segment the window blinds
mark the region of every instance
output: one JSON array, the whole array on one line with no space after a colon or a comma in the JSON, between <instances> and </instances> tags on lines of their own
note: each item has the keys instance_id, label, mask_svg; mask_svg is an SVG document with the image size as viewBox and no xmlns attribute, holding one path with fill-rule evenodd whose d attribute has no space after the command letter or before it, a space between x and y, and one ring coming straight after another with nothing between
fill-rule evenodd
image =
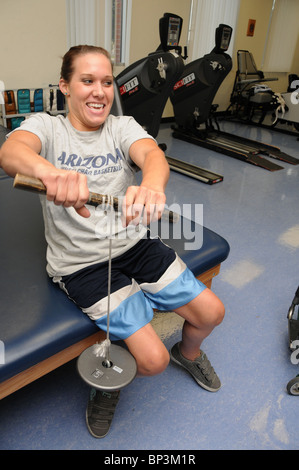
<instances>
[{"instance_id":1,"label":"window blinds","mask_svg":"<svg viewBox=\"0 0 299 470\"><path fill-rule=\"evenodd\" d=\"M223 23L233 27L233 32L229 48L227 52L231 55L233 50L234 36L238 16L240 0L193 0L191 3L190 19L189 24L189 36L188 53L190 61L196 60L206 54L211 52L215 45L215 31L219 24Z\"/></svg>"}]
</instances>

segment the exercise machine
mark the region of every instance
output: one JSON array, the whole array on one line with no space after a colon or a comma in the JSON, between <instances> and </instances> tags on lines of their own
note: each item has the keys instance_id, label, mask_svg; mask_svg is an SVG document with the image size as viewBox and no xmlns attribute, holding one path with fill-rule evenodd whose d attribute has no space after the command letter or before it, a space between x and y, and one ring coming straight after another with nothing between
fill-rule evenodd
<instances>
[{"instance_id":1,"label":"exercise machine","mask_svg":"<svg viewBox=\"0 0 299 470\"><path fill-rule=\"evenodd\" d=\"M293 360L292 362L299 363L298 356L299 358L299 286L298 286L287 315L288 321L289 347L292 352ZM299 396L299 374L289 381L286 388L289 394Z\"/></svg>"},{"instance_id":2,"label":"exercise machine","mask_svg":"<svg viewBox=\"0 0 299 470\"><path fill-rule=\"evenodd\" d=\"M182 24L182 19L175 15L165 14L160 21L160 33L161 43L158 49L154 52L132 64L119 74L116 78L123 104L124 114L133 116L147 131L151 135L155 138L158 133L160 124L160 119L171 90L175 82L182 72L184 67L184 61L180 54L179 41Z\"/></svg>"},{"instance_id":3,"label":"exercise machine","mask_svg":"<svg viewBox=\"0 0 299 470\"><path fill-rule=\"evenodd\" d=\"M215 47L210 53L186 65L182 75L175 85L170 97L173 106L176 124L173 128L173 137L187 141L258 166L271 171L281 170L283 167L267 159L263 155L292 164L299 164L298 160L280 151L278 147L268 145L221 131L215 115L217 105L213 105L213 100L221 84L232 68L232 59L226 52L229 46L232 33L232 27L221 23L216 30L215 37ZM205 125L204 129L199 127Z\"/></svg>"},{"instance_id":4,"label":"exercise machine","mask_svg":"<svg viewBox=\"0 0 299 470\"><path fill-rule=\"evenodd\" d=\"M139 60L128 67L115 78L120 92L124 114L133 116L139 124L143 126L152 137L156 138L158 133L163 112L167 101L175 84L183 72L186 55L182 56L182 50L179 44L183 20L177 15L170 13L166 13L159 21L160 44L156 51ZM166 156L171 169L197 179L208 184L213 184L223 180L222 176L212 172ZM165 151L166 147L164 143L159 146Z\"/></svg>"},{"instance_id":5,"label":"exercise machine","mask_svg":"<svg viewBox=\"0 0 299 470\"><path fill-rule=\"evenodd\" d=\"M299 78L297 74L289 74L288 78L289 82L287 91L279 93L274 91L269 87L268 82L277 81L279 78L271 77L266 77L262 71L257 69L252 53L246 50L237 50L237 63L238 67L230 99L230 103L226 111L224 119L231 120L237 120L241 122L261 126L270 129L274 129L277 124L286 124L286 126L277 126L276 130L293 135L298 135L299 125L298 92Z\"/></svg>"},{"instance_id":6,"label":"exercise machine","mask_svg":"<svg viewBox=\"0 0 299 470\"><path fill-rule=\"evenodd\" d=\"M291 132L289 133L297 135L299 131L299 105L298 107L299 99L299 76L295 74L290 74L288 78L289 82L287 91L280 94L282 101L280 106L276 110L276 118L272 126L273 129L277 123L286 124L292 128L295 128L295 132ZM282 129L278 126L277 130L281 131Z\"/></svg>"},{"instance_id":7,"label":"exercise machine","mask_svg":"<svg viewBox=\"0 0 299 470\"><path fill-rule=\"evenodd\" d=\"M274 111L279 107L279 103L275 94L267 84L270 81L277 81L279 78L271 77L265 77L264 73L258 69L254 60L252 53L247 50L237 50L237 61L238 69L237 69L229 106L226 113L229 113L231 109L232 115L251 123L257 112L260 114L259 122L260 124L264 121L265 117L269 111Z\"/></svg>"}]
</instances>

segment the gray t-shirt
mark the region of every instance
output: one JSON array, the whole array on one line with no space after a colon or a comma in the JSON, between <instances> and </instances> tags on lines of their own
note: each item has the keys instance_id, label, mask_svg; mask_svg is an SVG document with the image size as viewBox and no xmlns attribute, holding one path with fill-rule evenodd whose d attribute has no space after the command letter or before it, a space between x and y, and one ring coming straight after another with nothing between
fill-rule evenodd
<instances>
[{"instance_id":1,"label":"gray t-shirt","mask_svg":"<svg viewBox=\"0 0 299 470\"><path fill-rule=\"evenodd\" d=\"M136 141L145 138L152 138L132 117L124 116L109 116L99 130L90 132L77 131L71 124L68 118L39 113L23 121L20 129L29 131L38 136L42 144L41 155L52 163L56 168L81 172L87 175L89 191L123 198L129 185L136 185L135 172L139 169L130 158L129 153L130 146ZM112 257L119 256L137 243L146 234L146 228L140 225L136 227L131 225L126 228L122 226L120 219L113 210L107 212L103 206L96 208L88 206L92 215L88 218L84 218L77 214L74 208L66 208L47 201L45 196L41 196L41 201L45 225L45 235L48 246L47 251L47 272L52 277L70 274L89 265L108 260L109 233L112 233Z\"/></svg>"}]
</instances>

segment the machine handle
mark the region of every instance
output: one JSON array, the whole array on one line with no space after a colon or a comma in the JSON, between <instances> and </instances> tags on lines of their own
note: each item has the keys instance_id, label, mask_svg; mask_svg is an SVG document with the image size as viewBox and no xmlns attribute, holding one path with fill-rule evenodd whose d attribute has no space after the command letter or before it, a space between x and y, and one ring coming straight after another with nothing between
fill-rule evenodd
<instances>
[{"instance_id":1,"label":"machine handle","mask_svg":"<svg viewBox=\"0 0 299 470\"><path fill-rule=\"evenodd\" d=\"M46 188L42 181L36 178L23 175L17 173L14 179L14 188L26 190L32 192L36 192L40 194L46 194ZM117 212L119 208L119 203L118 198L107 195L97 194L99 193L89 192L89 198L87 204L97 207L98 205L105 204L112 205Z\"/></svg>"},{"instance_id":2,"label":"machine handle","mask_svg":"<svg viewBox=\"0 0 299 470\"><path fill-rule=\"evenodd\" d=\"M16 174L13 186L18 189L26 190L31 192L35 192L41 194L46 194L46 188L42 181L38 179L33 177L29 177L21 174ZM119 211L119 201L117 197L95 193L93 192L89 192L89 198L87 204L91 205L95 207L102 204L107 205L113 206L115 211ZM179 215L171 211L164 210L162 217L164 219L168 219L171 223L179 221Z\"/></svg>"}]
</instances>

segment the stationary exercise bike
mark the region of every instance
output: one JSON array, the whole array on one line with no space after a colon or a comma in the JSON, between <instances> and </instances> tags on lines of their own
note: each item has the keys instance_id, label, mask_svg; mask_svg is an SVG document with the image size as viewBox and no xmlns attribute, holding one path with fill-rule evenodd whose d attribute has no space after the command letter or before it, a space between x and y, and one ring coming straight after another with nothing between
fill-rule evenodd
<instances>
[{"instance_id":1,"label":"stationary exercise bike","mask_svg":"<svg viewBox=\"0 0 299 470\"><path fill-rule=\"evenodd\" d=\"M229 25L220 24L215 33L215 46L212 51L201 58L195 60L186 65L184 69L183 74L175 85L170 97L173 106L175 117L176 129L188 131L191 129L197 130L202 123L207 124L215 107L212 107L214 98L221 84L232 68L232 59L226 52L229 46L232 33L232 29Z\"/></svg>"},{"instance_id":2,"label":"stationary exercise bike","mask_svg":"<svg viewBox=\"0 0 299 470\"><path fill-rule=\"evenodd\" d=\"M171 91L175 83L182 72L184 67L184 62L179 44L183 19L175 14L165 13L159 22L160 39L161 43L155 52L151 53L146 57L139 60L128 67L116 77L116 81L119 88L125 115L133 116L139 124L143 126L151 136L156 137L158 133L162 114Z\"/></svg>"},{"instance_id":3,"label":"stationary exercise bike","mask_svg":"<svg viewBox=\"0 0 299 470\"><path fill-rule=\"evenodd\" d=\"M264 158L261 154L293 164L298 164L299 160L281 152L279 148L221 131L216 116L217 105L213 104L214 98L223 81L232 68L232 59L226 52L230 43L232 32L232 27L221 23L215 31L215 46L211 52L196 60L186 65L182 75L175 85L170 97L173 106L175 118L175 125L173 129L173 137L210 149L271 171L281 170L283 167Z\"/></svg>"},{"instance_id":4,"label":"stationary exercise bike","mask_svg":"<svg viewBox=\"0 0 299 470\"><path fill-rule=\"evenodd\" d=\"M298 287L287 315L288 319L289 348L292 352L292 362L299 363L299 287ZM297 376L289 381L286 388L289 394L299 396L299 373Z\"/></svg>"},{"instance_id":5,"label":"stationary exercise bike","mask_svg":"<svg viewBox=\"0 0 299 470\"><path fill-rule=\"evenodd\" d=\"M116 81L120 92L124 114L133 116L139 124L143 126L147 131L151 135L155 138L158 133L164 108L175 84L183 72L184 68L184 60L187 56L186 47L184 50L184 56L182 56L182 49L179 43L183 22L182 18L177 15L170 13L166 13L159 21L160 44L156 51L132 64L116 77ZM208 184L212 184L223 180L222 176L212 172L173 158L166 156L171 169L192 177L200 181ZM166 150L166 144L159 144L164 151Z\"/></svg>"}]
</instances>

